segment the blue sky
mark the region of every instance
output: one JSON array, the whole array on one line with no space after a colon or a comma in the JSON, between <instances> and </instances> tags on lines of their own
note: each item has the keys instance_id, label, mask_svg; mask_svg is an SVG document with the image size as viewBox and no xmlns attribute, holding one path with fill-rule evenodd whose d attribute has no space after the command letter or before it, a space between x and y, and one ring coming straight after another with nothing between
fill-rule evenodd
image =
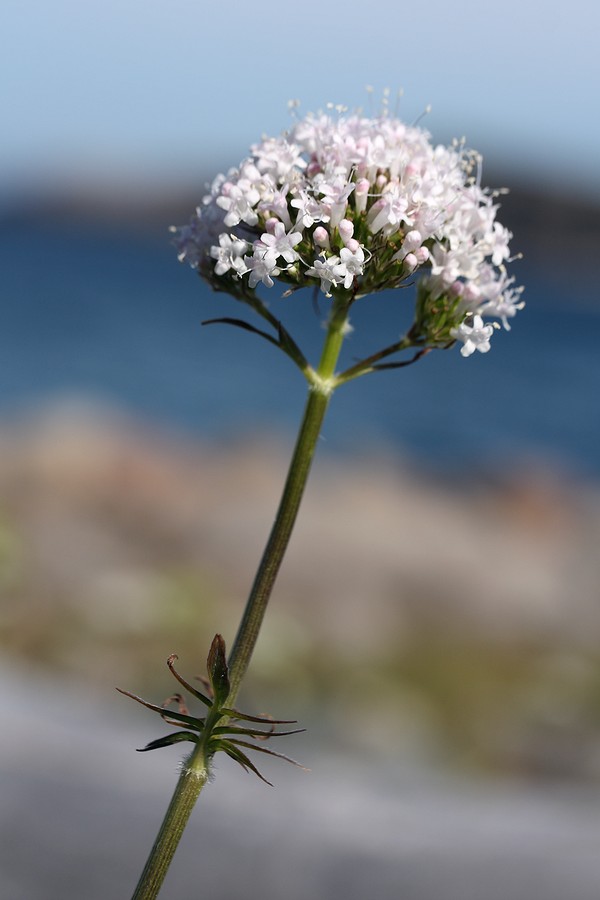
<instances>
[{"instance_id":1,"label":"blue sky","mask_svg":"<svg viewBox=\"0 0 600 900\"><path fill-rule=\"evenodd\" d=\"M400 115L412 121L431 103L427 126L442 142L463 135L493 163L506 163L538 180L550 177L555 185L600 195L600 118L596 113L600 68L598 48L600 4L585 0L560 3L514 0L485 4L478 0L430 0L426 3L380 0L333 2L311 0L205 3L201 0L3 0L0 15L0 188L88 179L102 183L178 182L235 163L262 133L277 133L288 124L287 100L299 97L303 110L316 109L331 100L354 106L366 103L365 85L404 89Z\"/></svg>"}]
</instances>

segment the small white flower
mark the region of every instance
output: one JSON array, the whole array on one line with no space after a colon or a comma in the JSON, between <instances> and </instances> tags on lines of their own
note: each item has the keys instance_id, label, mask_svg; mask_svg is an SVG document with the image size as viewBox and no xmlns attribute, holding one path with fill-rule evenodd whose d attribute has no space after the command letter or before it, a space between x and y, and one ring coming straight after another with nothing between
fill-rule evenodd
<instances>
[{"instance_id":1,"label":"small white flower","mask_svg":"<svg viewBox=\"0 0 600 900\"><path fill-rule=\"evenodd\" d=\"M267 287L272 287L274 283L272 276L276 276L280 273L276 265L276 256L270 251L255 247L254 255L243 257L249 273L249 286L254 289L260 281Z\"/></svg>"},{"instance_id":2,"label":"small white flower","mask_svg":"<svg viewBox=\"0 0 600 900\"><path fill-rule=\"evenodd\" d=\"M332 285L337 286L342 282L343 276L340 271L340 259L335 255L324 260L315 258L314 265L306 271L307 275L321 279L321 289L327 296L331 296L330 292Z\"/></svg>"},{"instance_id":3,"label":"small white flower","mask_svg":"<svg viewBox=\"0 0 600 900\"><path fill-rule=\"evenodd\" d=\"M524 308L525 303L521 298L522 288L508 289L496 299L485 303L481 308L486 315L490 315L500 319L505 330L512 330L507 320L514 317L518 311Z\"/></svg>"},{"instance_id":4,"label":"small white flower","mask_svg":"<svg viewBox=\"0 0 600 900\"><path fill-rule=\"evenodd\" d=\"M258 200L258 195L254 201L255 192L251 192L246 193L239 187L231 184L227 192L222 194L216 198L216 204L227 212L224 219L224 224L228 227L232 227L237 225L242 221L251 226L257 225L258 220L258 216L253 207Z\"/></svg>"},{"instance_id":5,"label":"small white flower","mask_svg":"<svg viewBox=\"0 0 600 900\"><path fill-rule=\"evenodd\" d=\"M457 328L452 330L452 336L463 342L463 346L460 351L462 356L467 357L474 353L476 350L482 353L487 353L490 349L490 339L493 333L494 328L491 324L484 325L481 315L475 315L471 318L467 319Z\"/></svg>"},{"instance_id":6,"label":"small white flower","mask_svg":"<svg viewBox=\"0 0 600 900\"><path fill-rule=\"evenodd\" d=\"M401 186L397 183L387 185L380 199L374 204L369 217L370 230L375 234L383 229L386 235L392 234L398 230L402 222L412 225L412 220L409 214L407 213L409 202Z\"/></svg>"},{"instance_id":7,"label":"small white flower","mask_svg":"<svg viewBox=\"0 0 600 900\"><path fill-rule=\"evenodd\" d=\"M274 225L272 233L262 233L260 241L260 245L273 254L276 259L281 255L289 265L300 257L294 248L302 239L302 235L297 232L286 233L284 223L278 222Z\"/></svg>"},{"instance_id":8,"label":"small white flower","mask_svg":"<svg viewBox=\"0 0 600 900\"><path fill-rule=\"evenodd\" d=\"M210 252L211 257L217 261L214 270L216 275L220 276L232 269L239 275L245 274L248 270L244 262L243 255L248 251L248 243L224 233L219 236L219 246L212 246Z\"/></svg>"},{"instance_id":9,"label":"small white flower","mask_svg":"<svg viewBox=\"0 0 600 900\"><path fill-rule=\"evenodd\" d=\"M340 252L340 263L336 268L336 274L343 279L344 289L350 289L356 277L360 276L363 272L365 257L363 248L359 245L354 251L348 247L342 248Z\"/></svg>"},{"instance_id":10,"label":"small white flower","mask_svg":"<svg viewBox=\"0 0 600 900\"><path fill-rule=\"evenodd\" d=\"M299 191L297 195L291 201L290 205L298 210L298 214L296 224L296 228L300 227L309 228L317 222L328 220L321 204L314 196L306 191Z\"/></svg>"}]
</instances>

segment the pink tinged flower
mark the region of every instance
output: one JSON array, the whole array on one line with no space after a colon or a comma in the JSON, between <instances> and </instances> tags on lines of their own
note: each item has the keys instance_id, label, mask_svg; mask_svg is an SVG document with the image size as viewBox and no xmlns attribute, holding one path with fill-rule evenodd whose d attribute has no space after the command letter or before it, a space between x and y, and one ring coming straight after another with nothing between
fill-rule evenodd
<instances>
[{"instance_id":1,"label":"pink tinged flower","mask_svg":"<svg viewBox=\"0 0 600 900\"><path fill-rule=\"evenodd\" d=\"M297 232L286 233L284 224L281 222L276 222L271 233L262 233L259 245L267 250L276 259L281 256L289 265L300 257L294 248L302 239L302 235Z\"/></svg>"},{"instance_id":2,"label":"pink tinged flower","mask_svg":"<svg viewBox=\"0 0 600 900\"><path fill-rule=\"evenodd\" d=\"M210 256L217 261L214 270L216 275L220 276L231 270L240 275L248 271L244 262L243 255L248 251L248 245L246 241L231 236L223 232L219 237L219 246L212 246L210 249Z\"/></svg>"},{"instance_id":3,"label":"pink tinged flower","mask_svg":"<svg viewBox=\"0 0 600 900\"><path fill-rule=\"evenodd\" d=\"M255 246L254 253L252 256L245 256L244 261L250 274L249 277L249 284L250 288L254 288L261 281L266 287L272 287L274 282L271 276L276 276L280 273L276 265L276 258L271 251Z\"/></svg>"},{"instance_id":4,"label":"pink tinged flower","mask_svg":"<svg viewBox=\"0 0 600 900\"><path fill-rule=\"evenodd\" d=\"M320 288L327 296L331 296L330 292L332 285L336 286L341 283L342 278L338 269L341 260L335 255L324 260L319 259L315 259L314 265L307 270L306 275L319 278L321 282Z\"/></svg>"},{"instance_id":5,"label":"pink tinged flower","mask_svg":"<svg viewBox=\"0 0 600 900\"><path fill-rule=\"evenodd\" d=\"M471 355L476 351L486 354L490 349L490 339L493 333L494 328L491 324L484 325L482 317L478 314L468 318L457 328L452 330L451 334L455 338L463 342L463 346L460 352L463 357L467 357Z\"/></svg>"},{"instance_id":6,"label":"pink tinged flower","mask_svg":"<svg viewBox=\"0 0 600 900\"><path fill-rule=\"evenodd\" d=\"M406 268L410 271L412 271L417 268L418 262L415 254L409 252L404 258L404 264Z\"/></svg>"}]
</instances>

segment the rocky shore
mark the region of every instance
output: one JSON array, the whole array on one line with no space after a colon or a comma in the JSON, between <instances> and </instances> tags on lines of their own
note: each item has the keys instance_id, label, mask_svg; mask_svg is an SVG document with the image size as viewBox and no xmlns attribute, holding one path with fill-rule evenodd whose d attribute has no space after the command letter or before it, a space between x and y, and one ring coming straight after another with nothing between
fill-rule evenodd
<instances>
[{"instance_id":1,"label":"rocky shore","mask_svg":"<svg viewBox=\"0 0 600 900\"><path fill-rule=\"evenodd\" d=\"M323 451L318 459L253 664L247 699L259 708L285 705L318 723L329 739L360 748L373 745L469 767L547 776L597 778L600 729L598 710L600 625L598 539L600 532L600 494L596 486L566 483L552 473L531 468L509 483L486 481L454 483L432 480L385 453L354 461L331 459ZM277 504L290 450L282 442L254 436L228 446L200 445L105 412L65 407L0 428L0 527L1 649L10 657L48 668L75 682L158 692L163 698L171 692L163 662L176 651L185 670L201 673L212 634L220 630L230 642ZM361 728L356 727L356 709L361 709Z\"/></svg>"}]
</instances>

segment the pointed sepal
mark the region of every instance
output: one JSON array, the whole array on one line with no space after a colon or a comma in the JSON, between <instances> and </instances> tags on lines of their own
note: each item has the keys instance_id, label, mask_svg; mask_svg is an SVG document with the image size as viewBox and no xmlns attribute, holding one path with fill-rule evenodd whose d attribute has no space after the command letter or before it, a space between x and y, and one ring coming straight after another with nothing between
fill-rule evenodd
<instances>
[{"instance_id":1,"label":"pointed sepal","mask_svg":"<svg viewBox=\"0 0 600 900\"><path fill-rule=\"evenodd\" d=\"M225 702L230 692L230 686L228 669L226 657L225 641L221 635L217 634L214 638L208 655L207 664L208 674L214 697L214 701L217 707L221 708Z\"/></svg>"}]
</instances>

